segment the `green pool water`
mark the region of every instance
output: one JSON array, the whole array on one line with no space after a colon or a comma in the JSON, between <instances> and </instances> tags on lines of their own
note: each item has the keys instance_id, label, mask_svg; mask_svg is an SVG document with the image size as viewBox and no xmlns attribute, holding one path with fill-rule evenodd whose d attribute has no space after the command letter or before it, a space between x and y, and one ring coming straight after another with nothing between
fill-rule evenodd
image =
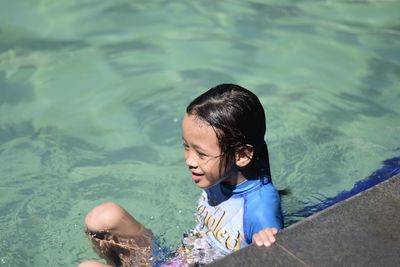
<instances>
[{"instance_id":1,"label":"green pool water","mask_svg":"<svg viewBox=\"0 0 400 267\"><path fill-rule=\"evenodd\" d=\"M278 188L289 188L292 194L284 199L283 205L286 215L299 210L306 204L314 204L348 189L380 167L383 160L400 155L400 1L259 1L255 0L209 1L100 1L0 0L0 266L75 266L80 260L96 257L83 233L83 217L92 207L106 201L118 202L159 236L167 246L174 247L179 243L182 233L192 227L193 214L199 191L192 182L183 161L180 122L187 104L195 97L212 86L224 82L237 83L252 90L260 97L267 114L267 135L274 181Z\"/></svg>"}]
</instances>

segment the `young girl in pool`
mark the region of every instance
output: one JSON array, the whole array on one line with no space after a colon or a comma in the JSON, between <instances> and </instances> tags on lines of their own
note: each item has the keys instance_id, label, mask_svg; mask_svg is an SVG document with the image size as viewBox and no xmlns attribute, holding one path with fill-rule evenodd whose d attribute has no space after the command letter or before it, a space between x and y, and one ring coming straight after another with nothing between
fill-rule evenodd
<instances>
[{"instance_id":1,"label":"young girl in pool","mask_svg":"<svg viewBox=\"0 0 400 267\"><path fill-rule=\"evenodd\" d=\"M164 266L183 266L207 263L215 259L253 243L259 246L269 246L275 242L274 234L284 226L279 194L272 184L267 146L264 139L266 129L264 110L257 96L245 88L232 84L221 84L209 90L192 101L187 108L182 124L184 153L186 164L196 185L203 190L196 211L196 226L190 235L184 238L182 247L178 250L174 259ZM138 222L121 207L113 203L106 203L96 207L88 213L85 219L88 234L96 250L109 264L117 266L146 266L157 265L157 245L151 232ZM95 261L86 261L78 267L95 266L109 266Z\"/></svg>"}]
</instances>

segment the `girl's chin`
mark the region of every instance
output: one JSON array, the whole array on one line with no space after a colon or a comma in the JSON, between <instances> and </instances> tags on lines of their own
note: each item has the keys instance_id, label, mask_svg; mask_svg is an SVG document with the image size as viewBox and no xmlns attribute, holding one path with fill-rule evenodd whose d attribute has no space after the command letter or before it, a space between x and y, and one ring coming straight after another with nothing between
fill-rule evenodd
<instances>
[{"instance_id":1,"label":"girl's chin","mask_svg":"<svg viewBox=\"0 0 400 267\"><path fill-rule=\"evenodd\" d=\"M220 182L211 183L207 181L202 180L202 181L195 182L197 187L204 190L210 188L219 183Z\"/></svg>"},{"instance_id":2,"label":"girl's chin","mask_svg":"<svg viewBox=\"0 0 400 267\"><path fill-rule=\"evenodd\" d=\"M205 190L211 187L212 186L202 186L198 184L197 183L197 187L200 189Z\"/></svg>"},{"instance_id":3,"label":"girl's chin","mask_svg":"<svg viewBox=\"0 0 400 267\"><path fill-rule=\"evenodd\" d=\"M193 179L193 180L198 188L202 189L206 189L212 186L213 185L211 185L205 181L201 179L197 180Z\"/></svg>"}]
</instances>

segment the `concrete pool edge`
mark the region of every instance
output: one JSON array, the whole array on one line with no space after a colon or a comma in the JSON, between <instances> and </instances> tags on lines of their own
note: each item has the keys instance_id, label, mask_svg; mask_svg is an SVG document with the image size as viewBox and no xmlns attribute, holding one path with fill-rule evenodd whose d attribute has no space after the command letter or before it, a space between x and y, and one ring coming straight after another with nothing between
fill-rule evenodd
<instances>
[{"instance_id":1,"label":"concrete pool edge","mask_svg":"<svg viewBox=\"0 0 400 267\"><path fill-rule=\"evenodd\" d=\"M337 266L397 266L400 261L400 214L400 175L396 175L379 184L330 207L286 228L277 235L277 241L271 248L260 248L253 245L218 260L207 266Z\"/></svg>"}]
</instances>

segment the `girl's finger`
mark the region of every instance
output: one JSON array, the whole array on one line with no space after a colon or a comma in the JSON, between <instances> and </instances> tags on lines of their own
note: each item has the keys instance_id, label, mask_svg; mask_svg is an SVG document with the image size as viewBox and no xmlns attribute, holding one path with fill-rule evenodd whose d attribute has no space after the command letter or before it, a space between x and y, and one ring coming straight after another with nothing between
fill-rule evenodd
<instances>
[{"instance_id":1,"label":"girl's finger","mask_svg":"<svg viewBox=\"0 0 400 267\"><path fill-rule=\"evenodd\" d=\"M256 243L257 246L261 246L263 245L263 241L260 235L257 233L258 234L254 234L253 239L253 243Z\"/></svg>"},{"instance_id":2,"label":"girl's finger","mask_svg":"<svg viewBox=\"0 0 400 267\"><path fill-rule=\"evenodd\" d=\"M277 232L275 228L273 228L269 231L269 238L272 243L274 243L276 240L275 236L276 232ZM275 232L274 230L275 229Z\"/></svg>"},{"instance_id":3,"label":"girl's finger","mask_svg":"<svg viewBox=\"0 0 400 267\"><path fill-rule=\"evenodd\" d=\"M264 246L269 246L271 245L270 238L268 231L264 230L263 230L259 232L259 234L262 240Z\"/></svg>"},{"instance_id":4,"label":"girl's finger","mask_svg":"<svg viewBox=\"0 0 400 267\"><path fill-rule=\"evenodd\" d=\"M275 236L278 232L277 228L271 228L272 231Z\"/></svg>"},{"instance_id":5,"label":"girl's finger","mask_svg":"<svg viewBox=\"0 0 400 267\"><path fill-rule=\"evenodd\" d=\"M270 243L274 243L275 242L275 238L273 232L270 230L269 230L265 232L268 239Z\"/></svg>"}]
</instances>

